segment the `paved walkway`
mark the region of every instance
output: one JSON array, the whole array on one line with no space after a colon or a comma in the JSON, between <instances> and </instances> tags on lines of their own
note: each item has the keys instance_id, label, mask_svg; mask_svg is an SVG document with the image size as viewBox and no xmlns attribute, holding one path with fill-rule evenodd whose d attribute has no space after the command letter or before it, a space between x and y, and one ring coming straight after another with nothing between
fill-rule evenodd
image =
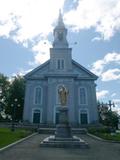
<instances>
[{"instance_id":1,"label":"paved walkway","mask_svg":"<svg viewBox=\"0 0 120 160\"><path fill-rule=\"evenodd\" d=\"M13 147L6 150L0 153L0 160L120 160L120 144L118 143L114 143L102 142L94 139L86 135L81 135L80 137L88 142L90 146L90 149L72 149L54 148L40 148L39 143L40 145L40 141L48 135L43 135L39 134L30 138L25 141L18 144Z\"/></svg>"}]
</instances>

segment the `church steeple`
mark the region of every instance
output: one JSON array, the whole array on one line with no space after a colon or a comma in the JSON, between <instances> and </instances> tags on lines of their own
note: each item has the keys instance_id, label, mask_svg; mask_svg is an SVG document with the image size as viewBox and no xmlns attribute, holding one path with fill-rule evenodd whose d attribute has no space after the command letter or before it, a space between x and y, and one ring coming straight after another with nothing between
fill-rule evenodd
<instances>
[{"instance_id":1,"label":"church steeple","mask_svg":"<svg viewBox=\"0 0 120 160\"><path fill-rule=\"evenodd\" d=\"M66 30L63 20L63 18L60 10L59 15L56 27L54 29L54 35L53 33L54 37L53 46L54 47L50 48L50 69L51 73L55 73L59 74L60 73L62 74L67 72L71 72L72 68L72 53L71 55L72 49L68 47L68 43L66 38L67 34L67 28Z\"/></svg>"},{"instance_id":2,"label":"church steeple","mask_svg":"<svg viewBox=\"0 0 120 160\"><path fill-rule=\"evenodd\" d=\"M59 15L57 24L54 30L54 36L53 47L56 48L68 48L68 43L66 38L67 34L67 29L66 29L64 24L63 19L61 12L62 11L59 11Z\"/></svg>"},{"instance_id":3,"label":"church steeple","mask_svg":"<svg viewBox=\"0 0 120 160\"><path fill-rule=\"evenodd\" d=\"M65 29L64 21L63 23L63 18L61 12L61 10L59 10L59 12L58 22L57 26L60 27L64 27Z\"/></svg>"}]
</instances>

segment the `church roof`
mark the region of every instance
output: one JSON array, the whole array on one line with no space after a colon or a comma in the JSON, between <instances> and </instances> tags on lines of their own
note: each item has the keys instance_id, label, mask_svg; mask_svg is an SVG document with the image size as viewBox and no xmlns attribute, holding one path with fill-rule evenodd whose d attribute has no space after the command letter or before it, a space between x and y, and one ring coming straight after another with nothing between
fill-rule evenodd
<instances>
[{"instance_id":1,"label":"church roof","mask_svg":"<svg viewBox=\"0 0 120 160\"><path fill-rule=\"evenodd\" d=\"M98 76L93 73L78 63L74 60L72 60L72 63L80 69L81 69L86 73L92 77L93 77L93 79L97 80L98 78Z\"/></svg>"},{"instance_id":2,"label":"church roof","mask_svg":"<svg viewBox=\"0 0 120 160\"><path fill-rule=\"evenodd\" d=\"M50 60L49 60L47 61L34 69L26 74L24 77L26 79L30 77L36 73L36 72L44 70L42 69L49 65Z\"/></svg>"},{"instance_id":3,"label":"church roof","mask_svg":"<svg viewBox=\"0 0 120 160\"><path fill-rule=\"evenodd\" d=\"M61 78L66 77L73 77L79 79L93 80L97 80L98 77L90 71L78 63L76 61L72 60L72 66L73 70L69 72L66 71L61 73L55 72L53 72L49 69L50 61L49 59L48 61L34 69L30 72L28 73L24 76L26 80L27 79L43 79L47 77L56 77L60 78L63 77Z\"/></svg>"}]
</instances>

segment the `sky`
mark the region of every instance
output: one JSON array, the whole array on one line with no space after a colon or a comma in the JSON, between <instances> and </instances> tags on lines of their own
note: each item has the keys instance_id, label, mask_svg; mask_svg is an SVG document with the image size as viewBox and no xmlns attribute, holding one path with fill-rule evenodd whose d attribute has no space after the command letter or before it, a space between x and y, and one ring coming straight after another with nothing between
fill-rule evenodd
<instances>
[{"instance_id":1,"label":"sky","mask_svg":"<svg viewBox=\"0 0 120 160\"><path fill-rule=\"evenodd\" d=\"M52 47L53 37L53 30L57 22L59 11L61 9L63 16L64 22L68 30L68 34L67 38L69 43L69 45L72 49L72 58L79 63L89 70L96 74L100 78L96 81L97 87L96 86L97 94L97 99L106 103L110 100L115 103L115 110L120 110L120 43L120 1L118 0L52 0L9 0L0 0L0 72L7 76L11 77L18 74L23 75L27 73L44 62L49 59L49 48Z\"/></svg>"}]
</instances>

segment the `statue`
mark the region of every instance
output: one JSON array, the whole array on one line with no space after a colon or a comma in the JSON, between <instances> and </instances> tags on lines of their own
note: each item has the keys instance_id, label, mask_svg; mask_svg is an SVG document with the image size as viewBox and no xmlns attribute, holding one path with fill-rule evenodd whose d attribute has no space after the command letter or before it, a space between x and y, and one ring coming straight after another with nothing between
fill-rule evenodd
<instances>
[{"instance_id":1,"label":"statue","mask_svg":"<svg viewBox=\"0 0 120 160\"><path fill-rule=\"evenodd\" d=\"M59 98L60 98L60 102L62 106L66 106L67 103L67 99L69 92L67 88L66 89L64 85L62 86L60 86L58 90Z\"/></svg>"}]
</instances>

